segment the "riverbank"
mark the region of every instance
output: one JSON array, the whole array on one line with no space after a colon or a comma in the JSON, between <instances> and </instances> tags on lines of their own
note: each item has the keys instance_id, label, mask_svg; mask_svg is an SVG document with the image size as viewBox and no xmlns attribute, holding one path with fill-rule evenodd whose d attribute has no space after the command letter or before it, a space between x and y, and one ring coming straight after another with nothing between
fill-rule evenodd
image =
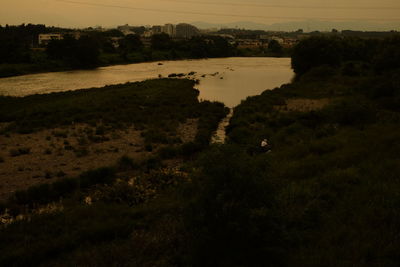
<instances>
[{"instance_id":1,"label":"riverbank","mask_svg":"<svg viewBox=\"0 0 400 267\"><path fill-rule=\"evenodd\" d=\"M274 244L275 248L285 250L285 263L289 266L322 266L329 262L328 266L346 266L349 261L354 265L370 260L369 265L391 265L400 243L392 239L393 233L400 230L397 223L399 217L396 206L388 203L396 203L400 200L396 192L400 189L400 182L395 178L400 176L399 146L397 141L400 137L399 127L400 115L398 108L399 87L394 84L399 82L398 71L364 77L343 75L338 68L322 67L309 72L298 78L296 82L271 91L266 91L259 96L249 98L236 108L227 132L229 143L233 146L250 154L255 162L261 160L267 169L263 172L266 180L272 188L280 226L276 231L283 231L288 243L282 246ZM260 148L260 142L266 138L271 146L270 153L264 153ZM390 97L386 95L391 90Z\"/></svg>"},{"instance_id":2,"label":"riverbank","mask_svg":"<svg viewBox=\"0 0 400 267\"><path fill-rule=\"evenodd\" d=\"M26 63L18 64L0 64L0 79L3 78L15 77L20 76L32 74L36 74L54 72L70 71L83 70L94 70L103 67L134 64L145 63L156 63L164 61L198 60L199 59L213 59L208 57L200 58L195 57L167 59L164 57L159 58L154 58L146 60L138 61L125 61L121 59L116 58L110 62L103 62L90 68L74 68L70 66L63 66L62 64L55 62L49 62L37 64L30 64ZM250 58L254 57L258 57L277 58L273 55L263 56L261 53L256 55L246 55ZM281 58L289 58L287 57L278 57ZM226 57L218 57L221 58L228 58ZM239 58L244 56L238 56Z\"/></svg>"},{"instance_id":3,"label":"riverbank","mask_svg":"<svg viewBox=\"0 0 400 267\"><path fill-rule=\"evenodd\" d=\"M197 99L198 91L193 88L195 82L187 80L163 79L150 81L67 92L23 97L0 97L0 132L2 140L0 147L0 179L2 186L0 190L0 199L4 200L9 197L17 190L23 190L33 185L44 183L66 177L74 177L85 171L113 164L125 155L136 162L142 162L149 158L157 156L159 152L167 147L174 148L175 154L179 156L178 147L187 146L200 147L208 141L221 118L225 116L224 104L207 102L200 103Z\"/></svg>"},{"instance_id":4,"label":"riverbank","mask_svg":"<svg viewBox=\"0 0 400 267\"><path fill-rule=\"evenodd\" d=\"M176 61L162 61L147 63L120 65L100 68L95 70L69 71L30 75L0 79L0 95L19 96L76 90L83 88L102 87L106 85L118 84L172 76L197 80L196 88L200 91L199 98L212 101L219 101L230 107L238 105L240 101L250 95L256 95L268 88L274 88L289 82L293 76L293 72L290 68L290 60L285 58L224 58Z\"/></svg>"}]
</instances>

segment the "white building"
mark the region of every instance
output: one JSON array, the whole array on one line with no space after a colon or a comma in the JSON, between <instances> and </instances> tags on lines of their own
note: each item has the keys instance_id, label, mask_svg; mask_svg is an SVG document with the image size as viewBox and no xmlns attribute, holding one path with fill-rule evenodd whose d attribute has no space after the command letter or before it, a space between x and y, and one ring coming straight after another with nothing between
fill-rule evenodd
<instances>
[{"instance_id":1,"label":"white building","mask_svg":"<svg viewBox=\"0 0 400 267\"><path fill-rule=\"evenodd\" d=\"M176 36L181 38L190 39L191 37L200 35L200 31L194 26L189 24L183 23L181 23L176 26Z\"/></svg>"},{"instance_id":2,"label":"white building","mask_svg":"<svg viewBox=\"0 0 400 267\"><path fill-rule=\"evenodd\" d=\"M62 34L55 33L51 33L49 34L39 34L38 39L38 44L41 45L46 45L52 40L62 40L63 38Z\"/></svg>"},{"instance_id":3,"label":"white building","mask_svg":"<svg viewBox=\"0 0 400 267\"><path fill-rule=\"evenodd\" d=\"M165 24L162 28L162 32L167 34L172 37L174 37L176 34L176 29L174 25L172 24Z\"/></svg>"}]
</instances>

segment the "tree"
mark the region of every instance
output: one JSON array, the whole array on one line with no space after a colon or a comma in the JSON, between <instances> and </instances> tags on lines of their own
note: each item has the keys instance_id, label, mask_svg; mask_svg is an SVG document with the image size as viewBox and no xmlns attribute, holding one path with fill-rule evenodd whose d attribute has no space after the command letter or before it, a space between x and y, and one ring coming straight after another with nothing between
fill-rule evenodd
<instances>
[{"instance_id":1,"label":"tree","mask_svg":"<svg viewBox=\"0 0 400 267\"><path fill-rule=\"evenodd\" d=\"M171 48L172 46L172 41L169 35L165 33L160 33L162 34L156 34L151 37L151 47L156 50L167 50Z\"/></svg>"},{"instance_id":2,"label":"tree","mask_svg":"<svg viewBox=\"0 0 400 267\"><path fill-rule=\"evenodd\" d=\"M47 47L46 51L49 58L63 61L68 65L75 67L92 67L98 64L98 60L100 52L99 49L99 45L96 40L91 37L87 36L83 36L78 40L69 35L65 35L63 40L54 40L50 41Z\"/></svg>"},{"instance_id":3,"label":"tree","mask_svg":"<svg viewBox=\"0 0 400 267\"><path fill-rule=\"evenodd\" d=\"M271 40L270 42L269 40L268 46L268 50L275 54L281 54L283 49L279 42L275 40Z\"/></svg>"},{"instance_id":4,"label":"tree","mask_svg":"<svg viewBox=\"0 0 400 267\"><path fill-rule=\"evenodd\" d=\"M120 41L120 49L124 51L126 53L130 53L135 51L138 50L143 47L143 44L138 35L134 34L130 34L126 36L125 37L125 38Z\"/></svg>"},{"instance_id":5,"label":"tree","mask_svg":"<svg viewBox=\"0 0 400 267\"><path fill-rule=\"evenodd\" d=\"M292 67L294 71L297 75L301 75L305 73L312 68L323 65L335 66L339 66L342 61L343 49L342 43L340 39L335 37L329 37L315 36L302 41L294 47L292 58Z\"/></svg>"}]
</instances>

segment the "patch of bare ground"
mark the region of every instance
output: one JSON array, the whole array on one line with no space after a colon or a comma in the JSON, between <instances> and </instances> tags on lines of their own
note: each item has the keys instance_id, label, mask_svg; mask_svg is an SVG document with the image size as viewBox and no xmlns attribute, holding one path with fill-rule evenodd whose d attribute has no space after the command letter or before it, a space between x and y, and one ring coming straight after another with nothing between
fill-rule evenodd
<instances>
[{"instance_id":1,"label":"patch of bare ground","mask_svg":"<svg viewBox=\"0 0 400 267\"><path fill-rule=\"evenodd\" d=\"M21 134L13 133L6 136L0 134L0 201L5 200L18 190L22 190L36 184L53 182L55 180L66 176L71 177L77 176L85 171L101 167L114 165L123 155L139 161L148 157L155 153L161 145L153 145L153 152L145 151L145 143L140 131L132 127L121 130L113 129L97 135L98 128L83 124L60 128L49 129L29 134ZM184 124L180 125L177 131L178 136L185 142L193 140L197 130L197 121L189 120Z\"/></svg>"},{"instance_id":2,"label":"patch of bare ground","mask_svg":"<svg viewBox=\"0 0 400 267\"><path fill-rule=\"evenodd\" d=\"M211 144L221 144L225 143L226 139L226 127L228 126L233 115L233 109L230 109L230 111L228 115L220 122L217 129L214 133L211 139Z\"/></svg>"},{"instance_id":3,"label":"patch of bare ground","mask_svg":"<svg viewBox=\"0 0 400 267\"><path fill-rule=\"evenodd\" d=\"M295 111L306 112L318 110L323 108L327 105L333 100L329 98L314 99L302 98L294 98L292 99L287 99L285 104L284 105L274 106L275 109L279 111L286 112Z\"/></svg>"},{"instance_id":4,"label":"patch of bare ground","mask_svg":"<svg viewBox=\"0 0 400 267\"><path fill-rule=\"evenodd\" d=\"M187 119L186 123L185 124L181 124L177 129L177 134L181 139L183 143L187 143L192 142L194 141L197 133L198 125L198 119Z\"/></svg>"}]
</instances>

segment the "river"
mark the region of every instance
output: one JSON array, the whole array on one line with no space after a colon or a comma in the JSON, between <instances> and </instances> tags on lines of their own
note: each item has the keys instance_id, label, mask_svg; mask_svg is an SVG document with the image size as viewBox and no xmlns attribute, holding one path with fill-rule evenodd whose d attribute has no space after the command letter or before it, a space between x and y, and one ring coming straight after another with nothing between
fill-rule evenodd
<instances>
[{"instance_id":1,"label":"river","mask_svg":"<svg viewBox=\"0 0 400 267\"><path fill-rule=\"evenodd\" d=\"M248 96L257 95L267 89L272 89L290 81L293 76L289 58L224 58L193 60L165 61L111 66L88 70L81 70L45 73L26 75L7 78L0 78L0 95L22 96L80 89L84 88L101 87L108 85L139 81L167 76L172 73L183 73L196 72L191 77L200 80L200 84L195 87L200 90L200 99L224 102L229 108L237 105Z\"/></svg>"}]
</instances>

